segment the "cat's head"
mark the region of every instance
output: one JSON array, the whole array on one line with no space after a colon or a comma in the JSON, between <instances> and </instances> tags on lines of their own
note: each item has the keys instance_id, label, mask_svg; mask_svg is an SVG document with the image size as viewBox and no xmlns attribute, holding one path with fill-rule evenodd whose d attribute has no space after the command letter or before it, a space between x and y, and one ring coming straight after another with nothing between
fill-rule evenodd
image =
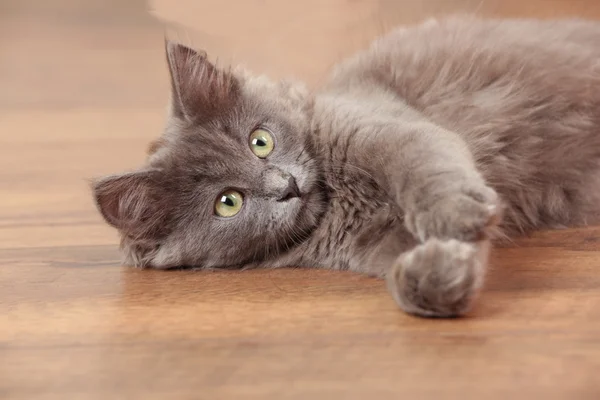
<instances>
[{"instance_id":1,"label":"cat's head","mask_svg":"<svg viewBox=\"0 0 600 400\"><path fill-rule=\"evenodd\" d=\"M320 173L310 134L310 97L302 87L285 82L277 83L238 72L219 69L207 60L206 55L177 44L167 43L167 57L172 83L172 102L170 116L163 136L151 146L151 154L146 166L138 171L107 177L95 182L93 188L96 203L105 220L120 231L127 264L164 268L183 266L206 267L228 267L263 260L285 250L302 240L316 225L324 206L323 194L319 186Z\"/></svg>"}]
</instances>

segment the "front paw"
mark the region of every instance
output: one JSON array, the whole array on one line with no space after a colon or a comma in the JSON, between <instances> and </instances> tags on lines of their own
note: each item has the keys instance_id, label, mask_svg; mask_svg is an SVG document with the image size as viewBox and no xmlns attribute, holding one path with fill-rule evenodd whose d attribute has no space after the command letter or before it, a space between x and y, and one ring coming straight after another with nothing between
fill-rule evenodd
<instances>
[{"instance_id":1,"label":"front paw","mask_svg":"<svg viewBox=\"0 0 600 400\"><path fill-rule=\"evenodd\" d=\"M455 317L463 315L468 312L478 291L482 285L489 247L489 242L482 242L477 244L460 242L455 240L443 241L432 239L400 256L391 270L387 277L388 288L399 306L408 313L424 317Z\"/></svg>"},{"instance_id":2,"label":"front paw","mask_svg":"<svg viewBox=\"0 0 600 400\"><path fill-rule=\"evenodd\" d=\"M475 184L465 183L440 195L436 195L434 200L425 198L414 207L417 211L412 213L408 212L405 217L405 225L412 234L423 242L432 237L443 239L456 239L461 241L472 242L488 238L492 230L500 222L502 208L498 196L494 190L483 184Z\"/></svg>"}]
</instances>

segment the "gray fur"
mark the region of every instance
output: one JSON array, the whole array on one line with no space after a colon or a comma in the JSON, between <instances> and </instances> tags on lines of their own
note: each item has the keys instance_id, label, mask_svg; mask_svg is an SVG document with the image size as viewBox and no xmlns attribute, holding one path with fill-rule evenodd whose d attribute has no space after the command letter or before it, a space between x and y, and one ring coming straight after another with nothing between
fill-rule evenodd
<instances>
[{"instance_id":1,"label":"gray fur","mask_svg":"<svg viewBox=\"0 0 600 400\"><path fill-rule=\"evenodd\" d=\"M166 44L173 86L172 111L164 135L153 145L147 165L138 172L104 178L94 184L95 199L106 221L121 231L126 263L144 267L165 268L188 266L207 268L302 266L354 271L386 278L394 298L406 312L435 317L458 316L468 311L483 282L491 240L523 234L535 230L597 223L600 206L600 24L585 21L481 20L470 17L455 17L397 30L379 39L369 48L337 66L326 86L311 94L300 83L276 82L241 71L218 70L204 55L174 43ZM214 201L221 192L232 187L244 194L245 203L239 215L226 219L213 215ZM265 160L257 158L249 149L248 136L257 126L267 128L275 137L275 151ZM302 196L278 202L290 175L295 178Z\"/></svg>"}]
</instances>

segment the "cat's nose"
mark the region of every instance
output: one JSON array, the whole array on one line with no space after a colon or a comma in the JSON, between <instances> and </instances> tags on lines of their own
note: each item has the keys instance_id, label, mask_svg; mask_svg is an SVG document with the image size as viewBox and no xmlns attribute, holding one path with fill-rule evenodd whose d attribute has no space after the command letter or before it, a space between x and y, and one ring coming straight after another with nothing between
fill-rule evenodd
<instances>
[{"instance_id":1,"label":"cat's nose","mask_svg":"<svg viewBox=\"0 0 600 400\"><path fill-rule=\"evenodd\" d=\"M292 176L290 176L287 183L287 186L283 191L277 201L282 202L283 202L296 198L300 197L300 191L297 185L295 178Z\"/></svg>"}]
</instances>

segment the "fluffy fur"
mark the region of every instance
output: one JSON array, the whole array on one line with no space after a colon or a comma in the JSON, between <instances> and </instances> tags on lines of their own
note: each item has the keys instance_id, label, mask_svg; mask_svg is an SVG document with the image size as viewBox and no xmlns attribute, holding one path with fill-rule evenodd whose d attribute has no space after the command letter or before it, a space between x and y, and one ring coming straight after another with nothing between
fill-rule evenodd
<instances>
[{"instance_id":1,"label":"fluffy fur","mask_svg":"<svg viewBox=\"0 0 600 400\"><path fill-rule=\"evenodd\" d=\"M600 24L585 21L483 20L470 17L456 17L398 29L376 41L371 47L338 65L326 85L311 94L298 83L276 82L241 71L218 70L203 54L170 42L166 47L172 82L172 107L164 135L152 145L147 165L135 172L103 178L94 184L95 199L105 220L120 231L127 263L143 267L166 268L185 266L208 268L301 266L349 270L387 278L391 293L403 310L422 316L458 316L468 311L484 278L491 239L518 235L535 230L597 223L600 201ZM232 187L245 195L242 211L232 218L220 218L213 213L218 194ZM275 151L266 159L259 159L249 150L248 137L257 126L270 130L275 138ZM295 177L301 196L280 202L285 185L282 176Z\"/></svg>"}]
</instances>

